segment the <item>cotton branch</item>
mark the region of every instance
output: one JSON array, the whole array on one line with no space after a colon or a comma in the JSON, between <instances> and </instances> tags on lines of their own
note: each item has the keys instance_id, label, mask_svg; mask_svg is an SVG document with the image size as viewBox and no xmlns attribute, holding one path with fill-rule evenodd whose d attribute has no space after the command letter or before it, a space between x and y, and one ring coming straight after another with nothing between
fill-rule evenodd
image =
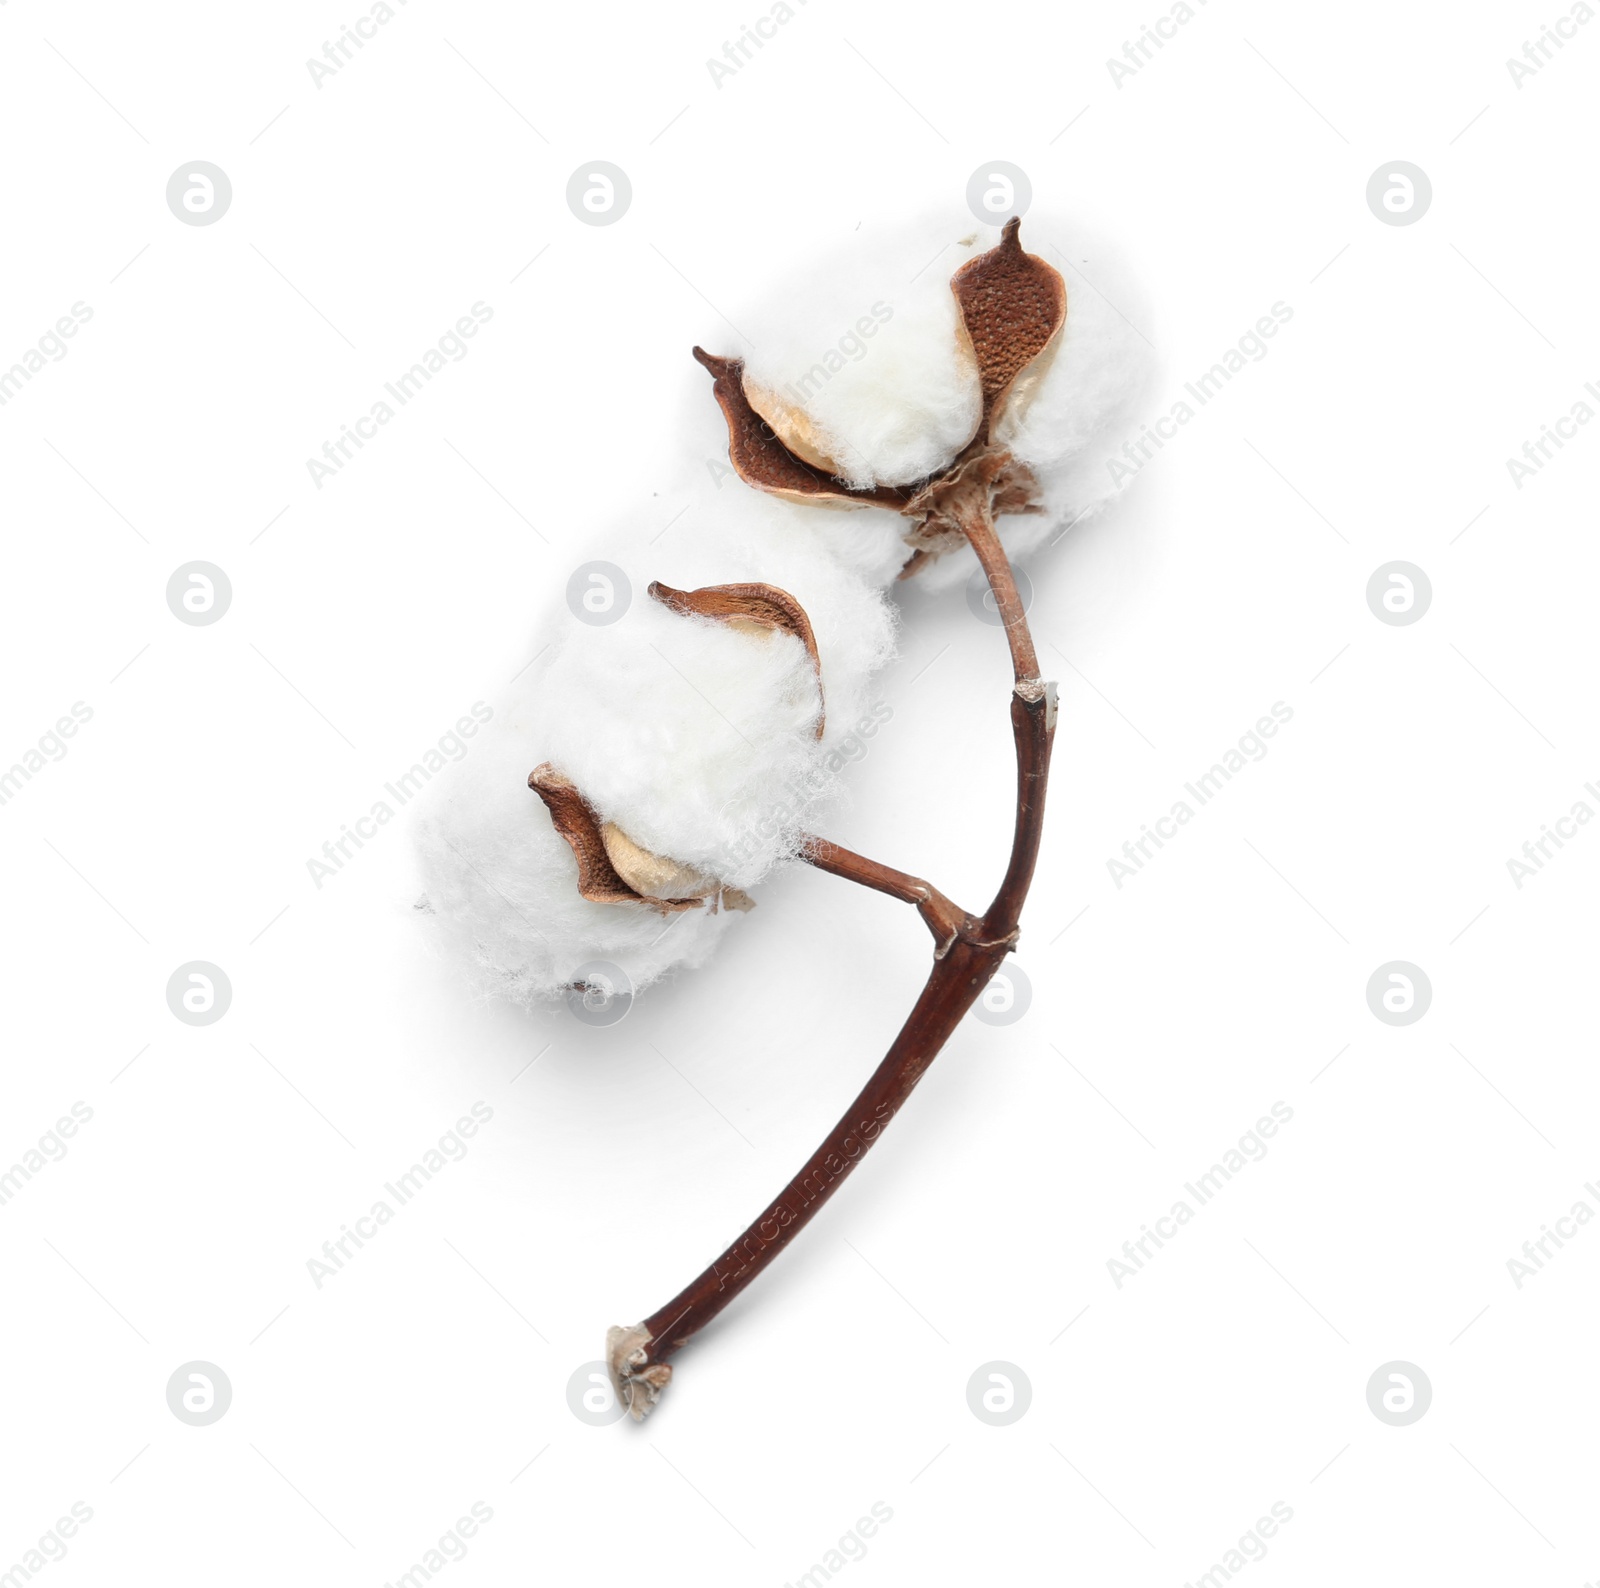
<instances>
[{"instance_id":1,"label":"cotton branch","mask_svg":"<svg viewBox=\"0 0 1600 1588\"><path fill-rule=\"evenodd\" d=\"M1055 344L1066 319L1066 290L1058 271L1021 248L1018 219L1006 224L999 245L961 267L951 281L983 402L974 434L948 465L917 487L852 488L791 407L745 384L742 362L694 351L713 378L713 392L728 425L730 462L746 484L793 501L827 506L888 508L904 515L914 554L903 573L963 542L971 547L987 578L1007 636L1014 672L1010 709L1018 768L1013 839L1007 870L987 911L975 919L925 881L819 839L810 839L803 857L817 868L916 905L934 937L934 965L918 1000L879 1067L818 1149L768 1207L703 1273L643 1322L608 1333L608 1363L619 1400L638 1421L653 1407L672 1376L671 1357L740 1293L818 1212L894 1116L1018 939L1020 913L1036 866L1056 713L1055 685L1044 682L1012 569L994 527L995 514L1041 511L1037 480L994 438L996 422L1028 397L1019 382Z\"/></svg>"},{"instance_id":2,"label":"cotton branch","mask_svg":"<svg viewBox=\"0 0 1600 1588\"><path fill-rule=\"evenodd\" d=\"M608 1360L618 1399L640 1421L655 1404L671 1377L670 1358L749 1284L815 1215L889 1123L1017 941L1021 908L1037 861L1055 716L1055 687L1038 680L1036 655L1008 561L994 531L987 491L955 516L986 572L1007 629L1016 677L1011 703L1018 776L1013 846L1006 874L988 911L975 920L924 881L822 841L813 841L804 858L818 868L916 904L935 937L935 963L916 1004L881 1064L828 1136L779 1195L711 1265L665 1305L631 1329L613 1328L608 1335Z\"/></svg>"}]
</instances>

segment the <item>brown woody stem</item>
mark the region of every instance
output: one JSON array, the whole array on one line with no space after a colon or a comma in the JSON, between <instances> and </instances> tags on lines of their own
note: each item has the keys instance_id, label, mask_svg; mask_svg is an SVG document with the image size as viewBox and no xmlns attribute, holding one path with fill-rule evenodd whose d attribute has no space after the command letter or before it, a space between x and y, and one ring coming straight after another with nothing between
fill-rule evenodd
<instances>
[{"instance_id":1,"label":"brown woody stem","mask_svg":"<svg viewBox=\"0 0 1600 1588\"><path fill-rule=\"evenodd\" d=\"M808 836L800 857L815 868L863 885L917 906L935 941L935 960L942 959L964 925L972 924L969 915L937 889L925 881L857 854L829 841Z\"/></svg>"},{"instance_id":2,"label":"brown woody stem","mask_svg":"<svg viewBox=\"0 0 1600 1588\"><path fill-rule=\"evenodd\" d=\"M968 494L953 503L953 515L984 570L997 605L1011 651L1016 685L1039 684L1039 666L1024 608L1009 561L994 530L987 497Z\"/></svg>"},{"instance_id":3,"label":"brown woody stem","mask_svg":"<svg viewBox=\"0 0 1600 1588\"><path fill-rule=\"evenodd\" d=\"M751 1283L821 1208L894 1116L1017 941L1020 911L1037 861L1056 712L1054 686L1040 682L1035 652L1011 568L993 528L991 504L986 488L960 500L954 516L988 576L1007 633L1016 677L1010 705L1018 772L1015 828L1009 866L993 902L982 918L968 916L927 883L821 840L812 840L804 857L815 867L916 904L935 936L935 966L913 1009L877 1070L817 1150L778 1196L714 1263L667 1303L630 1330L613 1329L608 1340L610 1367L619 1399L639 1420L650 1410L671 1377L670 1358Z\"/></svg>"}]
</instances>

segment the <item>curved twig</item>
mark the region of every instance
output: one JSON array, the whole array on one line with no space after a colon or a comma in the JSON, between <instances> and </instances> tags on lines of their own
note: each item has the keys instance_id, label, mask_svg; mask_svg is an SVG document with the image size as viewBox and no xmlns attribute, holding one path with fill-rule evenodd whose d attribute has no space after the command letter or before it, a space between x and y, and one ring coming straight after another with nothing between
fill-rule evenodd
<instances>
[{"instance_id":1,"label":"curved twig","mask_svg":"<svg viewBox=\"0 0 1600 1588\"><path fill-rule=\"evenodd\" d=\"M735 1298L815 1215L890 1122L1019 938L1019 915L1037 862L1056 713L1055 686L1039 680L1036 655L1008 560L993 529L990 482L974 480L972 491L947 504L949 516L961 529L985 570L1006 628L1016 676L1010 705L1018 775L1013 845L1007 870L990 908L978 919L965 914L928 883L816 839L803 858L823 869L916 904L936 937L935 961L928 981L884 1059L832 1131L778 1196L712 1264L666 1304L631 1328L613 1328L608 1335L608 1360L618 1399L640 1421L653 1407L672 1376L671 1357Z\"/></svg>"}]
</instances>

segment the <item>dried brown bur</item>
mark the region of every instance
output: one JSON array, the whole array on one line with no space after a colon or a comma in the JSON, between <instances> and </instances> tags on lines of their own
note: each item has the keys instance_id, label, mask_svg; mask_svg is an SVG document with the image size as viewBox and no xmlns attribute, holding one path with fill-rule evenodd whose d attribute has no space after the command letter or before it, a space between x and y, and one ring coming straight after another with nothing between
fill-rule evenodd
<instances>
[{"instance_id":1,"label":"dried brown bur","mask_svg":"<svg viewBox=\"0 0 1600 1588\"><path fill-rule=\"evenodd\" d=\"M756 902L740 889L724 887L719 881L694 868L655 854L636 843L613 823L603 822L575 785L548 762L532 771L527 782L548 808L554 828L570 845L578 866L578 890L583 897L597 903L640 904L665 914L705 907L748 911Z\"/></svg>"},{"instance_id":2,"label":"dried brown bur","mask_svg":"<svg viewBox=\"0 0 1600 1588\"><path fill-rule=\"evenodd\" d=\"M730 463L747 484L797 503L848 507L880 506L899 511L912 494L896 486L859 490L791 452L767 421L753 407L745 390L743 360L718 357L696 346L692 355L713 375L713 392L728 426Z\"/></svg>"},{"instance_id":3,"label":"dried brown bur","mask_svg":"<svg viewBox=\"0 0 1600 1588\"><path fill-rule=\"evenodd\" d=\"M823 688L820 656L809 619L802 605L787 592L766 583L747 583L705 587L685 593L656 581L649 586L650 596L677 613L719 620L736 629L760 633L779 631L794 635L803 644L815 672L820 700ZM824 736L825 705L820 709L814 736L819 740Z\"/></svg>"},{"instance_id":4,"label":"dried brown bur","mask_svg":"<svg viewBox=\"0 0 1600 1588\"><path fill-rule=\"evenodd\" d=\"M976 433L949 466L914 490L854 491L830 473L814 435L777 410L765 421L744 390L741 363L694 352L714 378L714 392L729 425L730 461L747 484L798 501L829 506L893 506L911 521L906 537L917 549L901 576L956 542L970 544L987 576L1014 664L1010 709L1017 764L1015 818L1009 863L994 898L981 916L964 910L921 879L813 837L801 854L812 866L916 906L933 935L935 959L928 981L886 1056L837 1124L779 1195L714 1262L668 1302L638 1324L608 1332L607 1359L618 1400L638 1421L654 1408L673 1373L669 1359L738 1295L814 1216L890 1121L1016 943L1022 908L1037 860L1056 715L1055 687L1042 678L1012 569L993 526L996 513L1036 510L1037 482L995 438L1032 398L1040 369L1057 347L1066 311L1065 287L1052 267L1021 251L1018 220L1011 220L998 247L963 266L951 282L982 384L983 406Z\"/></svg>"},{"instance_id":5,"label":"dried brown bur","mask_svg":"<svg viewBox=\"0 0 1600 1588\"><path fill-rule=\"evenodd\" d=\"M790 453L826 475L842 479L842 469L836 460L824 450L821 430L802 408L741 374L741 385L744 398L750 408Z\"/></svg>"}]
</instances>

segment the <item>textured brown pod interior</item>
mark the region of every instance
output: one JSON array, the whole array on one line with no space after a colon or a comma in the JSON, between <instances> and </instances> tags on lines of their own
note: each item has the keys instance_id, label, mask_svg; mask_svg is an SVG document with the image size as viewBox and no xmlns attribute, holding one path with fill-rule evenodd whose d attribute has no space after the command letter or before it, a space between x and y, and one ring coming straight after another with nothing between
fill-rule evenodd
<instances>
[{"instance_id":1,"label":"textured brown pod interior","mask_svg":"<svg viewBox=\"0 0 1600 1588\"><path fill-rule=\"evenodd\" d=\"M1050 345L1066 323L1067 301L1064 279L1048 262L1021 249L1019 218L1013 217L1004 227L1000 244L959 268L950 283L977 358L983 403L980 437L988 440L997 410L1015 381Z\"/></svg>"}]
</instances>

